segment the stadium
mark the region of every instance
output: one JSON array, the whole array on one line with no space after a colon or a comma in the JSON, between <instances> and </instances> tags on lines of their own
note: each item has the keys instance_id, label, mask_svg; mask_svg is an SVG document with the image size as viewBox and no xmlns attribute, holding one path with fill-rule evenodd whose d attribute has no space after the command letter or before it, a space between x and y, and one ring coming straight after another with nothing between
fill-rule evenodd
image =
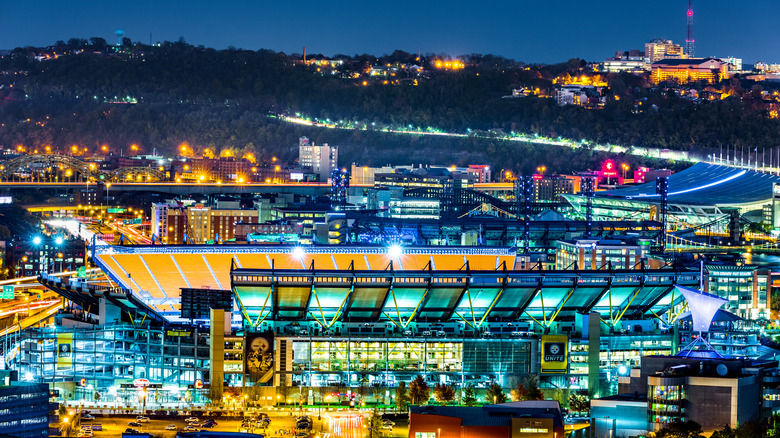
<instances>
[{"instance_id":1,"label":"stadium","mask_svg":"<svg viewBox=\"0 0 780 438\"><path fill-rule=\"evenodd\" d=\"M253 386L266 401L291 388L357 388L370 400L387 402L392 388L421 374L432 383L483 388L493 381L505 385L529 373L541 375L546 387L597 388L616 384L617 367L635 365L642 355L671 353L676 343L657 318L672 313L684 303L674 286L699 286L699 272L667 269L572 271L515 271L516 249L507 247L296 246L278 245L135 246L93 245L92 259L106 278L65 280L43 274L41 281L98 319L98 324L61 325L25 331L21 352L8 363L37 379L68 387L76 395L87 390L67 385L82 376L108 403L139 397L130 386L138 377L177 391L198 393L189 399L203 401L221 396L222 387ZM544 343L558 342L571 357L555 363L545 362ZM72 357L66 361L45 352L64 343L71 344ZM318 392L300 390L290 397L300 403L312 402ZM228 295L227 303L214 299ZM177 397L163 404L182 402ZM596 341L589 354L587 344ZM606 353L612 360L599 359Z\"/></svg>"},{"instance_id":2,"label":"stadium","mask_svg":"<svg viewBox=\"0 0 780 438\"><path fill-rule=\"evenodd\" d=\"M699 226L723 219L728 216L728 210L737 210L742 214L757 210L761 211L765 205L771 204L773 199L773 184L780 183L780 177L750 169L703 163L698 163L669 177L668 214L670 222L691 226ZM655 181L640 185L596 193L592 200L593 206L593 219L598 220L621 219L625 220L656 219L661 197L656 192ZM587 203L586 197L579 195L563 195L578 213L584 217Z\"/></svg>"}]
</instances>

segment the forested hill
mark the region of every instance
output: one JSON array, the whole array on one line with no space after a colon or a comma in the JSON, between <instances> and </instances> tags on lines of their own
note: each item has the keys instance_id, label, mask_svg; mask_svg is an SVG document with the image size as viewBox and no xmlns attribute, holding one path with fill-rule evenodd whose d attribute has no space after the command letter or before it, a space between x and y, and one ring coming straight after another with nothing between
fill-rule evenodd
<instances>
[{"instance_id":1,"label":"forested hill","mask_svg":"<svg viewBox=\"0 0 780 438\"><path fill-rule=\"evenodd\" d=\"M751 84L736 80L717 86L732 96L723 100L694 102L678 97L668 89L648 87L643 78L623 74L600 77L607 83L605 108L558 107L553 99L540 97L502 98L518 87L550 95L556 78L589 74L580 60L551 66L531 66L491 55L462 56L462 69L436 69L434 61L449 59L446 55L417 56L398 51L388 56L338 56L323 63L321 55L308 58L319 62L302 63L300 56L269 51L213 50L178 42L152 47L128 43L119 50L96 41L73 40L47 48L19 48L0 59L0 144L9 147L69 149L73 144L92 149L104 144L127 151L130 144L172 154L183 141L196 148L230 149L237 154L249 149L261 157L277 155L294 160L298 135L307 135L315 141L342 145L344 158L370 164L393 162L442 162L482 161L523 169L532 159L554 168L574 165L578 159L568 152L528 151L500 140L421 138L370 132L389 126L409 126L463 133L473 130L534 133L544 136L583 139L595 142L704 151L727 145L769 149L778 145L778 121L768 117L768 107L759 90L750 90ZM364 122L369 131L331 130L287 125L267 116L274 113L301 114L322 119Z\"/></svg>"}]
</instances>

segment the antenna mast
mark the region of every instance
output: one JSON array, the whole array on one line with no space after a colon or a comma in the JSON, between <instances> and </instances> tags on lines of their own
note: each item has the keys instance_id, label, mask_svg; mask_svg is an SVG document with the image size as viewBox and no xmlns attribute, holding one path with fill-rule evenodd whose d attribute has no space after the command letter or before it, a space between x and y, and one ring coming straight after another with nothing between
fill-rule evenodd
<instances>
[{"instance_id":1,"label":"antenna mast","mask_svg":"<svg viewBox=\"0 0 780 438\"><path fill-rule=\"evenodd\" d=\"M695 49L694 51L695 41L693 35L693 17L692 0L688 0L687 21L687 36L686 40L685 49L686 54L689 58L693 58L695 55Z\"/></svg>"}]
</instances>

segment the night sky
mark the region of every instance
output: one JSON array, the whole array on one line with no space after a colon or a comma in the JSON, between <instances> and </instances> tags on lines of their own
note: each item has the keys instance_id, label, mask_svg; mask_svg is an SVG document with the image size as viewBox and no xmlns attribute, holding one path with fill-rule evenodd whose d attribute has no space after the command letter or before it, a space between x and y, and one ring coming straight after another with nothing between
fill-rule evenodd
<instances>
[{"instance_id":1,"label":"night sky","mask_svg":"<svg viewBox=\"0 0 780 438\"><path fill-rule=\"evenodd\" d=\"M115 43L114 31L120 27L134 41L149 42L150 32L154 42L184 38L188 43L221 49L230 46L254 50L261 48L300 54L304 45L309 53L352 55L366 53L381 55L399 49L410 52L459 54L490 53L528 62L553 63L577 57L598 61L613 55L616 50L643 49L646 41L655 37L663 37L684 45L686 0L625 1L609 0L598 1L576 0L452 1L402 0L391 2L355 1L234 1L196 0L181 1L41 0L7 0L0 7L0 50L28 45L43 46L74 37L88 38L96 35ZM780 37L775 27L780 14L780 2L769 0L698 0L694 3L696 56L742 57L747 64L757 61L780 62Z\"/></svg>"}]
</instances>

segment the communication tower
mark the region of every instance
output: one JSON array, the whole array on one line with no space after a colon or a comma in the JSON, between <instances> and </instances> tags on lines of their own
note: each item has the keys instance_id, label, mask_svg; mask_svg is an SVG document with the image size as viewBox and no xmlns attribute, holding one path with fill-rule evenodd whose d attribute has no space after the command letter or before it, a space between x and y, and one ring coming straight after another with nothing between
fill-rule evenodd
<instances>
[{"instance_id":1,"label":"communication tower","mask_svg":"<svg viewBox=\"0 0 780 438\"><path fill-rule=\"evenodd\" d=\"M688 57L692 59L695 55L695 49L694 51L695 41L693 35L693 17L692 0L688 0L687 19L687 36L685 46L685 52Z\"/></svg>"}]
</instances>

